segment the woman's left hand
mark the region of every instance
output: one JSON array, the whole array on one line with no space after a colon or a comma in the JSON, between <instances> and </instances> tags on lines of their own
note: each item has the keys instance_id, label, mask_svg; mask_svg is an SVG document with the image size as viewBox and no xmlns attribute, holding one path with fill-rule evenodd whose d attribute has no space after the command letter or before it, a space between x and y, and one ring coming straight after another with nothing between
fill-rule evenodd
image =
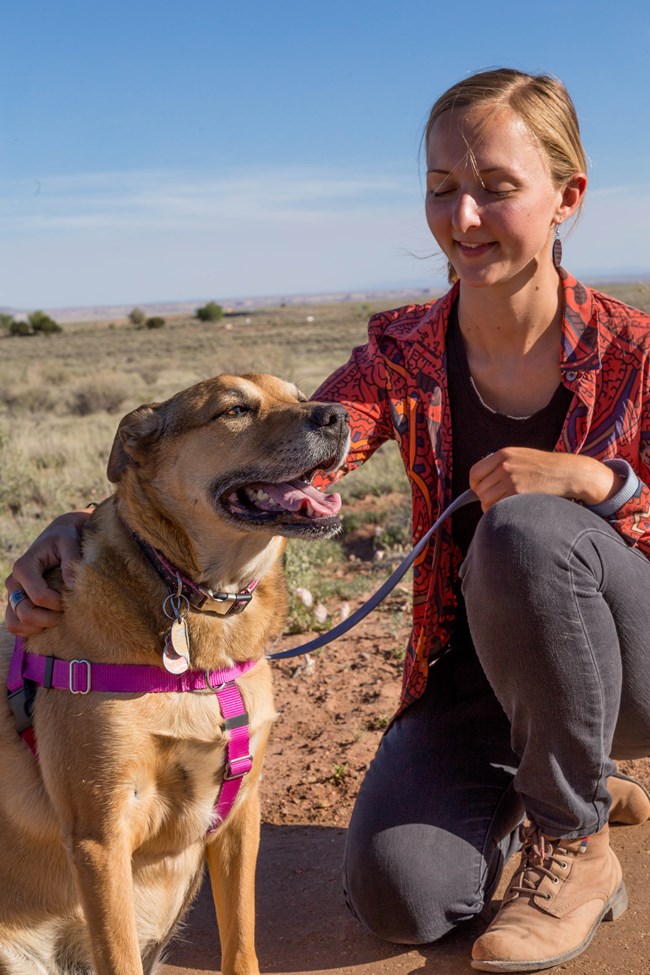
<instances>
[{"instance_id":1,"label":"woman's left hand","mask_svg":"<svg viewBox=\"0 0 650 975\"><path fill-rule=\"evenodd\" d=\"M583 455L548 452L522 447L507 447L487 456L475 464L470 471L470 487L476 492L484 512L501 499L518 494L543 493L581 501L588 505L598 504L613 496L622 484L616 473L596 459Z\"/></svg>"}]
</instances>

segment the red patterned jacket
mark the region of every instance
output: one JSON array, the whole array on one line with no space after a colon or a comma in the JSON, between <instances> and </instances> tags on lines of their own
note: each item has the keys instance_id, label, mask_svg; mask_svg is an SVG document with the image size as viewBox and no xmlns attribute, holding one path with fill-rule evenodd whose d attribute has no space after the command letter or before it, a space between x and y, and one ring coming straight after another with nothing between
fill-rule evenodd
<instances>
[{"instance_id":1,"label":"red patterned jacket","mask_svg":"<svg viewBox=\"0 0 650 975\"><path fill-rule=\"evenodd\" d=\"M348 458L337 478L363 463L388 438L396 439L411 484L413 542L421 537L451 499L451 421L446 378L445 337L449 313L458 291L458 285L438 301L423 305L411 305L374 315L369 321L368 344L354 349L348 362L331 375L314 394L315 399L342 403L350 411L352 440ZM608 519L620 534L650 558L650 404L650 316L588 288L562 270L565 301L560 359L562 381L574 394L556 450L590 455L601 460L621 458L631 465L640 479L636 494ZM423 552L414 568L413 625L405 660L401 709L419 697L426 685L429 658L439 652L449 640L455 613L454 586L461 558L445 523L442 528L440 554L436 571L432 571L433 543Z\"/></svg>"}]
</instances>

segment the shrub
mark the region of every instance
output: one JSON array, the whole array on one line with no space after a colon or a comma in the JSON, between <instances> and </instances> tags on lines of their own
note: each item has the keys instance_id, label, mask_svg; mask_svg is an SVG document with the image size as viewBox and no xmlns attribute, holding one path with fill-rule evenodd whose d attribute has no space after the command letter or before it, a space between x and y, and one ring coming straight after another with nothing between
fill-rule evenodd
<instances>
[{"instance_id":1,"label":"shrub","mask_svg":"<svg viewBox=\"0 0 650 975\"><path fill-rule=\"evenodd\" d=\"M12 320L8 330L10 335L17 336L28 336L33 334L33 330L28 322L23 320Z\"/></svg>"},{"instance_id":2,"label":"shrub","mask_svg":"<svg viewBox=\"0 0 650 975\"><path fill-rule=\"evenodd\" d=\"M11 326L14 320L12 315L7 313L2 313L0 316L0 328L6 331L10 331Z\"/></svg>"},{"instance_id":3,"label":"shrub","mask_svg":"<svg viewBox=\"0 0 650 975\"><path fill-rule=\"evenodd\" d=\"M196 309L195 316L198 320L206 322L215 322L221 319L224 313L221 305L213 301L209 301L206 305Z\"/></svg>"},{"instance_id":4,"label":"shrub","mask_svg":"<svg viewBox=\"0 0 650 975\"><path fill-rule=\"evenodd\" d=\"M165 319L159 316L156 316L147 318L145 324L148 329L155 329L162 328L165 324Z\"/></svg>"},{"instance_id":5,"label":"shrub","mask_svg":"<svg viewBox=\"0 0 650 975\"><path fill-rule=\"evenodd\" d=\"M146 314L143 310L138 307L134 307L131 311L128 316L131 323L136 326L140 326L144 324L146 319Z\"/></svg>"},{"instance_id":6,"label":"shrub","mask_svg":"<svg viewBox=\"0 0 650 975\"><path fill-rule=\"evenodd\" d=\"M69 402L69 412L78 416L86 416L97 412L116 413L121 409L123 403L132 394L129 377L110 371L99 371L79 381L73 390Z\"/></svg>"},{"instance_id":7,"label":"shrub","mask_svg":"<svg viewBox=\"0 0 650 975\"><path fill-rule=\"evenodd\" d=\"M38 333L45 334L53 334L62 332L61 326L47 314L41 311L36 311L28 316L28 320L34 334Z\"/></svg>"}]
</instances>

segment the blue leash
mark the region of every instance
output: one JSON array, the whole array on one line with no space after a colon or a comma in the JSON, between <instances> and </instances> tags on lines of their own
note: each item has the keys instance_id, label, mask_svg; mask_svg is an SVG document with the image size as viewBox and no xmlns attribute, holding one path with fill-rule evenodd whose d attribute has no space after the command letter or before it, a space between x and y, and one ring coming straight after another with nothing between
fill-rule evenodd
<instances>
[{"instance_id":1,"label":"blue leash","mask_svg":"<svg viewBox=\"0 0 650 975\"><path fill-rule=\"evenodd\" d=\"M478 500L477 495L469 488L456 498L442 513L409 554L375 593L360 607L345 620L307 643L291 649L266 655L268 660L284 659L310 653L330 643L350 630L374 610L396 586L422 551L431 537L445 520L461 507Z\"/></svg>"}]
</instances>

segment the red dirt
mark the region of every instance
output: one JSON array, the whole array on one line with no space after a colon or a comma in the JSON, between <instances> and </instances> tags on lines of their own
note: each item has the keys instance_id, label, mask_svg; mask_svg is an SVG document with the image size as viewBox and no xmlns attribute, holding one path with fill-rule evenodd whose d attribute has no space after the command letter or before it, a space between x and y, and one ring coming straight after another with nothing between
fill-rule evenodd
<instances>
[{"instance_id":1,"label":"red dirt","mask_svg":"<svg viewBox=\"0 0 650 975\"><path fill-rule=\"evenodd\" d=\"M276 705L280 714L271 739L262 786L263 826L257 885L257 944L262 972L277 975L470 975L470 947L498 906L497 897L481 917L431 947L411 948L386 944L371 936L348 914L341 896L340 867L346 828L357 789L400 694L401 656L409 628L408 588L406 584L348 636L310 657L275 664ZM612 842L622 861L631 907L615 924L603 924L589 950L578 958L553 970L571 975L647 975L650 971L650 822L642 827L616 828ZM218 937L208 885L204 887L181 938L176 941L160 975L201 975L219 970ZM650 760L620 764L650 787ZM284 639L281 649L306 641L306 635ZM363 600L350 600L352 610Z\"/></svg>"}]
</instances>

